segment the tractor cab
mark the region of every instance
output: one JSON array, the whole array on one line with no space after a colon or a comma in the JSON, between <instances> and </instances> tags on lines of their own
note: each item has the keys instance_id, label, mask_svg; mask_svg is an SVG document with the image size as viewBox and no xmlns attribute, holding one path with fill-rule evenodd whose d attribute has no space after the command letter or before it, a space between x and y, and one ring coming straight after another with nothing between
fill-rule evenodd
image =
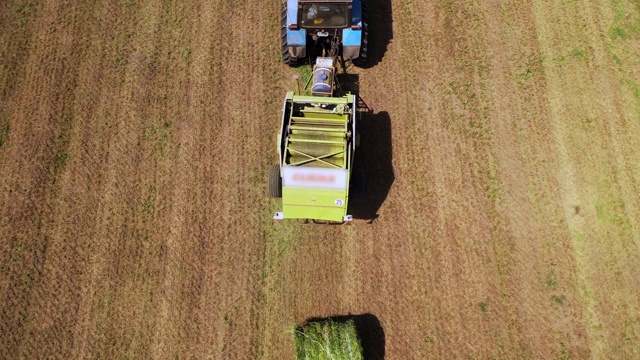
<instances>
[{"instance_id":1,"label":"tractor cab","mask_svg":"<svg viewBox=\"0 0 640 360\"><path fill-rule=\"evenodd\" d=\"M283 5L281 17L282 21L281 27L282 57L284 63L291 66L298 66L308 58L312 59L319 56L341 56L346 60L350 60L356 65L361 66L365 64L367 53L367 27L362 0L287 0Z\"/></svg>"},{"instance_id":2,"label":"tractor cab","mask_svg":"<svg viewBox=\"0 0 640 360\"><path fill-rule=\"evenodd\" d=\"M342 29L350 26L351 20L351 3L333 3L327 2L325 3L300 3L298 13L300 27L306 29L324 30L331 29Z\"/></svg>"}]
</instances>

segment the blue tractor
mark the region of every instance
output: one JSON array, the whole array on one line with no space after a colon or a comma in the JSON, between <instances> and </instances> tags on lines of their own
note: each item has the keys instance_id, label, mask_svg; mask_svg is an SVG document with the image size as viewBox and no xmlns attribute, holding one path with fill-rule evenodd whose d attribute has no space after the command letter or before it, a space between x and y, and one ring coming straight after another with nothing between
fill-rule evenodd
<instances>
[{"instance_id":1,"label":"blue tractor","mask_svg":"<svg viewBox=\"0 0 640 360\"><path fill-rule=\"evenodd\" d=\"M351 60L354 65L363 67L366 62L367 52L367 25L362 0L288 0L282 4L281 25L282 61L289 66L299 66L305 59L320 56L341 56L346 60Z\"/></svg>"}]
</instances>

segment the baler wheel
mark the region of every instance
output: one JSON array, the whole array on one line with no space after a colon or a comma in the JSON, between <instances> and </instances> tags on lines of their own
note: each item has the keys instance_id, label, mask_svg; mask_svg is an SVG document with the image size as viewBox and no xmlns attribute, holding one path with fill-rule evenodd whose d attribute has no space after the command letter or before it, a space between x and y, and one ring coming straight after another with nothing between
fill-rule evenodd
<instances>
[{"instance_id":1,"label":"baler wheel","mask_svg":"<svg viewBox=\"0 0 640 360\"><path fill-rule=\"evenodd\" d=\"M280 175L280 165L271 165L269 172L268 183L268 188L269 196L275 198L282 198L282 179Z\"/></svg>"}]
</instances>

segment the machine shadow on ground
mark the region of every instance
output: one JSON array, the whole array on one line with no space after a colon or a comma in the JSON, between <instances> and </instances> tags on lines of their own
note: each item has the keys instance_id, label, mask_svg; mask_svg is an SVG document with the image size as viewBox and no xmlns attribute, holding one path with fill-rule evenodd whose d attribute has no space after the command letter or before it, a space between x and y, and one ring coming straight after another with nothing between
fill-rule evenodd
<instances>
[{"instance_id":1,"label":"machine shadow on ground","mask_svg":"<svg viewBox=\"0 0 640 360\"><path fill-rule=\"evenodd\" d=\"M365 313L367 314L339 316L324 318L312 318L307 320L306 324L317 322L321 322L330 320L343 323L353 319L354 324L355 324L358 335L360 339L363 351L363 360L384 360L385 354L385 337L384 330L378 318L374 314Z\"/></svg>"},{"instance_id":2,"label":"machine shadow on ground","mask_svg":"<svg viewBox=\"0 0 640 360\"><path fill-rule=\"evenodd\" d=\"M349 212L356 219L373 221L379 217L378 211L386 199L395 178L392 160L392 137L391 120L389 114L384 111L377 113L368 105L364 99L358 96L358 110L361 115L357 123L357 132L360 138L360 145L356 150L354 164L354 172L360 171L364 173L364 188L362 196L349 200ZM359 96L359 74L339 73L335 77L341 93L348 92Z\"/></svg>"},{"instance_id":3,"label":"machine shadow on ground","mask_svg":"<svg viewBox=\"0 0 640 360\"><path fill-rule=\"evenodd\" d=\"M360 136L360 145L355 154L355 167L361 169L364 173L364 194L362 198L350 201L351 213L355 219L361 219L373 221L379 217L378 211L387 197L395 178L392 161L392 144L391 121L388 113L383 111L379 113L363 113L361 119L357 125Z\"/></svg>"}]
</instances>

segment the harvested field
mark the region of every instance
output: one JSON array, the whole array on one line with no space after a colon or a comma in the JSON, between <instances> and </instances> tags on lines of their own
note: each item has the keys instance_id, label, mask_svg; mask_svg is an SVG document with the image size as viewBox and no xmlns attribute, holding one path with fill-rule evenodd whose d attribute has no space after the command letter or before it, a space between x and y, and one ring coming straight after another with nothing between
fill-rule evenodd
<instances>
[{"instance_id":1,"label":"harvested field","mask_svg":"<svg viewBox=\"0 0 640 360\"><path fill-rule=\"evenodd\" d=\"M351 69L359 95L374 111L363 118L361 158L367 167L367 201L352 210L359 219L351 226L274 225L271 216L280 203L267 197L267 171L276 160L275 142L283 95L294 86L293 71L280 63L280 1L131 1L105 2L9 0L0 5L0 358L141 358L294 359L295 349L291 328L310 319L352 315L360 332L366 359L518 358L527 359L640 359L640 39L640 3L636 0L599 0L590 2L369 0L372 62L366 69Z\"/></svg>"}]
</instances>

